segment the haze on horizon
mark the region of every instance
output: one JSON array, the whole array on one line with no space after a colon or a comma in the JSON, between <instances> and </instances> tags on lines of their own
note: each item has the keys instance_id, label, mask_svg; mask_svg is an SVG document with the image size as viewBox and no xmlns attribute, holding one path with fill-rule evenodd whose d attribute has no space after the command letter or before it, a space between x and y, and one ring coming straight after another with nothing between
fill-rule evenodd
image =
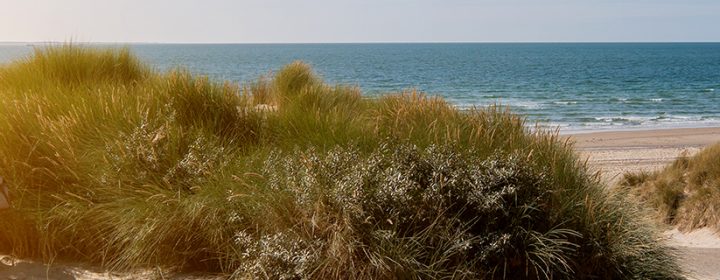
<instances>
[{"instance_id":1,"label":"haze on horizon","mask_svg":"<svg viewBox=\"0 0 720 280\"><path fill-rule=\"evenodd\" d=\"M215 43L381 42L635 42L720 41L720 0L587 0L583 1L561 0L314 0L303 1L283 0L173 0L127 0L123 1L71 0L0 0L0 41L10 42L65 41L101 42Z\"/></svg>"}]
</instances>

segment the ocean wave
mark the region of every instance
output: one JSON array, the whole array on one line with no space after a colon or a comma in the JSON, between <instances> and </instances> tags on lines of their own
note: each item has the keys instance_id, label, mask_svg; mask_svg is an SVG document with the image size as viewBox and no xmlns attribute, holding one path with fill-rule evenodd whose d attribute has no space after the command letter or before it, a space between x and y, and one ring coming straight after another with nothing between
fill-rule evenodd
<instances>
[{"instance_id":1,"label":"ocean wave","mask_svg":"<svg viewBox=\"0 0 720 280\"><path fill-rule=\"evenodd\" d=\"M651 98L646 97L632 101L638 102L642 100L646 105L649 111L643 111L643 107L623 108L610 104L594 109L594 107L584 101L569 99L543 102L536 100L516 99L494 100L496 101L478 99L474 100L453 100L456 107L461 110L468 110L474 107L481 109L489 105L497 105L510 108L513 112L528 118L530 124L537 125L547 128L559 128L564 131L577 130L609 130L670 128L687 127L720 126L720 114L713 110L701 108L684 110L668 108L659 109L651 104ZM667 104L675 104L670 101L675 99L660 98ZM613 108L604 115L596 113ZM570 104L579 104L574 106Z\"/></svg>"},{"instance_id":2,"label":"ocean wave","mask_svg":"<svg viewBox=\"0 0 720 280\"><path fill-rule=\"evenodd\" d=\"M530 100L509 99L501 99L499 98L491 101L489 100L480 100L473 102L468 103L464 102L454 102L455 106L459 108L462 108L470 106L475 106L482 107L486 106L497 105L503 107L508 107L521 109L528 110L536 110L545 108L541 102L529 101Z\"/></svg>"},{"instance_id":3,"label":"ocean wave","mask_svg":"<svg viewBox=\"0 0 720 280\"><path fill-rule=\"evenodd\" d=\"M662 115L650 116L606 116L590 118L585 118L577 120L580 122L594 122L591 120L595 120L595 122L608 123L618 122L619 123L633 123L642 124L652 122L694 122L712 120L714 119L703 116L690 116L676 115L660 114Z\"/></svg>"},{"instance_id":4,"label":"ocean wave","mask_svg":"<svg viewBox=\"0 0 720 280\"><path fill-rule=\"evenodd\" d=\"M541 109L543 108L542 104L538 102L526 101L510 101L506 104L511 107L516 107L526 109Z\"/></svg>"},{"instance_id":5,"label":"ocean wave","mask_svg":"<svg viewBox=\"0 0 720 280\"><path fill-rule=\"evenodd\" d=\"M713 127L720 126L720 116L677 115L665 115L647 116L614 116L592 117L584 117L572 118L564 117L559 119L551 117L539 122L529 122L528 126L532 128L550 129L551 130L558 129L563 133L583 131L587 132L598 131L605 131L645 129L681 128L688 127Z\"/></svg>"},{"instance_id":6,"label":"ocean wave","mask_svg":"<svg viewBox=\"0 0 720 280\"><path fill-rule=\"evenodd\" d=\"M720 126L720 118L710 118L712 119L696 120L685 120L685 121L678 119L670 121L652 121L641 123L642 124L634 123L613 122L579 123L571 122L555 123L551 122L542 126L545 128L559 128L562 133L588 132L599 131L607 131L643 129L683 128L698 127L713 127Z\"/></svg>"},{"instance_id":7,"label":"ocean wave","mask_svg":"<svg viewBox=\"0 0 720 280\"><path fill-rule=\"evenodd\" d=\"M577 104L577 101L555 101L553 102L552 103L552 104L559 105L570 105Z\"/></svg>"},{"instance_id":8,"label":"ocean wave","mask_svg":"<svg viewBox=\"0 0 720 280\"><path fill-rule=\"evenodd\" d=\"M609 123L641 123L650 119L650 118L646 117L634 116L610 116L606 117L597 117L593 118L598 122Z\"/></svg>"},{"instance_id":9,"label":"ocean wave","mask_svg":"<svg viewBox=\"0 0 720 280\"><path fill-rule=\"evenodd\" d=\"M667 100L664 98L625 98L611 97L613 98L608 98L607 101L612 103L633 104L639 104L658 103L662 103Z\"/></svg>"}]
</instances>

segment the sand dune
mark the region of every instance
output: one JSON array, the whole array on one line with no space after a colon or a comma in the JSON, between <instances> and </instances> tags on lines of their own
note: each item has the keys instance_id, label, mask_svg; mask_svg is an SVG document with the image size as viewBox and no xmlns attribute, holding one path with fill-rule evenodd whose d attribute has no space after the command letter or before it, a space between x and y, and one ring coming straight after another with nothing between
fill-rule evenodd
<instances>
[{"instance_id":1,"label":"sand dune","mask_svg":"<svg viewBox=\"0 0 720 280\"><path fill-rule=\"evenodd\" d=\"M624 172L645 170L650 171L655 170L669 163L681 154L691 155L708 145L720 141L720 128L698 128L696 129L680 129L610 132L564 135L573 141L578 152L587 159L590 167L595 170L601 172L603 179L611 183L618 179ZM177 279L220 279L216 276L172 274L166 276L160 271L141 271L123 274L112 274L95 269L71 264L57 264L49 266L38 263L19 261L7 256L0 255L0 279L55 279L59 280L72 279L141 279L154 278ZM692 279L720 279L720 238L713 230L703 229L688 233L683 233L673 228L665 233L669 244L678 250L682 265Z\"/></svg>"},{"instance_id":2,"label":"sand dune","mask_svg":"<svg viewBox=\"0 0 720 280\"><path fill-rule=\"evenodd\" d=\"M587 158L590 168L600 172L603 179L611 184L617 181L624 172L651 171L661 168L681 155L692 155L706 146L720 141L720 128L698 128L694 129L677 129L591 133L583 134L567 135L575 144L576 149L582 156ZM683 233L673 228L665 233L669 244L677 250L682 265L691 279L720 279L720 238L715 231L708 229L702 229L687 233Z\"/></svg>"}]
</instances>

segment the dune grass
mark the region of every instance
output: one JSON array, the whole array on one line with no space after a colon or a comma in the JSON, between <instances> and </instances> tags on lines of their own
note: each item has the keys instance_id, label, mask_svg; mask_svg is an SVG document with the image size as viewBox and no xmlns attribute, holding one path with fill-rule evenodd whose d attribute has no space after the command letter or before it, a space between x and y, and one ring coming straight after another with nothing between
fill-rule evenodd
<instances>
[{"instance_id":1,"label":"dune grass","mask_svg":"<svg viewBox=\"0 0 720 280\"><path fill-rule=\"evenodd\" d=\"M244 85L218 82L180 70L167 73L154 73L125 50L103 50L71 45L37 50L31 57L0 68L0 173L13 192L13 209L0 213L0 250L19 257L81 261L97 264L112 270L158 267L225 273L233 278L308 279L422 279L614 278L618 279L681 278L671 251L657 240L657 232L634 205L605 191L564 142L551 132L529 132L521 118L497 106L461 113L441 99L409 91L374 99L363 98L358 88L324 83L304 62L288 64L272 78L262 78Z\"/></svg>"},{"instance_id":2,"label":"dune grass","mask_svg":"<svg viewBox=\"0 0 720 280\"><path fill-rule=\"evenodd\" d=\"M720 144L715 144L704 149L692 157L682 156L677 159L671 164L660 171L649 173L626 174L620 184L656 210L659 218L666 223L677 226L682 230L691 230L704 227L709 227L715 229L720 229L720 180Z\"/></svg>"}]
</instances>

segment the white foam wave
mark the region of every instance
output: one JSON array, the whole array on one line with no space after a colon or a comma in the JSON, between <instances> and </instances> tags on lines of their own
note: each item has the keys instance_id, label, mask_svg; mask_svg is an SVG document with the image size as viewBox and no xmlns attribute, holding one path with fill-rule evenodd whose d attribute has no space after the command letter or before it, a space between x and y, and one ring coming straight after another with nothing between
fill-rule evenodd
<instances>
[{"instance_id":1,"label":"white foam wave","mask_svg":"<svg viewBox=\"0 0 720 280\"><path fill-rule=\"evenodd\" d=\"M543 107L542 103L524 100L507 100L504 104L509 106L518 108L534 110L537 109L542 109Z\"/></svg>"},{"instance_id":2,"label":"white foam wave","mask_svg":"<svg viewBox=\"0 0 720 280\"><path fill-rule=\"evenodd\" d=\"M494 101L480 100L471 103L463 102L454 102L456 107L461 108L465 108L475 106L481 107L485 106L496 105L507 107L531 110L543 109L544 107L542 103L525 100L509 99L499 99Z\"/></svg>"},{"instance_id":3,"label":"white foam wave","mask_svg":"<svg viewBox=\"0 0 720 280\"><path fill-rule=\"evenodd\" d=\"M597 122L584 122L591 124L609 123L628 124L636 124L661 123L682 123L686 122L691 123L699 122L716 121L720 119L708 118L701 116L670 115L666 114L654 116L605 116L592 118Z\"/></svg>"}]
</instances>

